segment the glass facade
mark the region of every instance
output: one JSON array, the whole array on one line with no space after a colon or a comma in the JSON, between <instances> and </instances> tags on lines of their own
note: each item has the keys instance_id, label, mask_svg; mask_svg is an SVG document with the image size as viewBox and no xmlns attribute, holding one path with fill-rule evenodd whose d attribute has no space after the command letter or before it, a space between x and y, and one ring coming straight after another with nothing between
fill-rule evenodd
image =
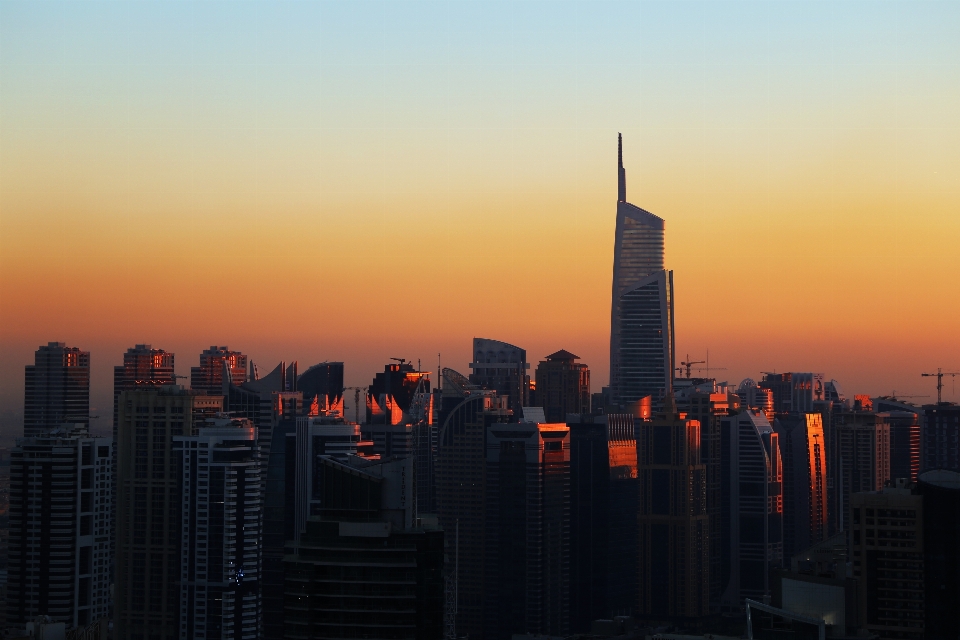
<instances>
[{"instance_id":1,"label":"glass facade","mask_svg":"<svg viewBox=\"0 0 960 640\"><path fill-rule=\"evenodd\" d=\"M667 394L672 391L672 375L674 364L673 296L672 272L661 271L642 281L634 288L620 297L619 348L618 400L622 405L634 402L646 396L652 396L654 407L658 407Z\"/></svg>"}]
</instances>

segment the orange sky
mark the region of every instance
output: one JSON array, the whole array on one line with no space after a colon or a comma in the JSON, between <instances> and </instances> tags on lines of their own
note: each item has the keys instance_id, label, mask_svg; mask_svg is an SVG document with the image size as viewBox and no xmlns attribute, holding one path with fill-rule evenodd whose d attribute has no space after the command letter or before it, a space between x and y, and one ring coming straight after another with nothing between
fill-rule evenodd
<instances>
[{"instance_id":1,"label":"orange sky","mask_svg":"<svg viewBox=\"0 0 960 640\"><path fill-rule=\"evenodd\" d=\"M24 369L38 345L58 339L92 351L95 405L109 406L110 369L136 341L176 351L179 374L196 364L200 349L215 343L242 350L266 368L282 360L345 360L348 384L364 384L391 355L466 369L472 336L498 338L526 347L531 361L564 347L591 365L595 389L606 382L616 187L616 133L622 130L629 200L667 220L667 266L675 271L678 352L727 368L716 375L735 381L768 370L814 370L840 381L846 393L936 393L920 373L940 366L960 371L960 37L960 9L950 3L639 3L363 4L124 6L84 3L0 4L0 349L0 410L20 412Z\"/></svg>"}]
</instances>

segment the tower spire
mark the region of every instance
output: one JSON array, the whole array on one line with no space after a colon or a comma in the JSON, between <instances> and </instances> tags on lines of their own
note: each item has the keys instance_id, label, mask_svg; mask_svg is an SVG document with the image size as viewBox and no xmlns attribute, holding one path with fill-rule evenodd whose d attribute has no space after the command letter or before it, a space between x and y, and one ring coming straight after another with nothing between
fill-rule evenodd
<instances>
[{"instance_id":1,"label":"tower spire","mask_svg":"<svg viewBox=\"0 0 960 640\"><path fill-rule=\"evenodd\" d=\"M624 170L622 158L622 134L618 133L618 202L626 202L625 170Z\"/></svg>"}]
</instances>

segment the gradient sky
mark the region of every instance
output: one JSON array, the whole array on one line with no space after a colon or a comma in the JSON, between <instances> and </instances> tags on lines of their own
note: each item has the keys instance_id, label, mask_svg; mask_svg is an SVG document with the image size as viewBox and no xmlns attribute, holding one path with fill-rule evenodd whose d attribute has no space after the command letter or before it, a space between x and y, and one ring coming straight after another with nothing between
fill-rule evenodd
<instances>
[{"instance_id":1,"label":"gradient sky","mask_svg":"<svg viewBox=\"0 0 960 640\"><path fill-rule=\"evenodd\" d=\"M616 133L623 132L628 199L667 220L667 265L675 271L678 354L727 368L715 375L735 381L770 370L814 370L839 380L846 393L936 394L924 371L960 366L960 1L635 2L16 2L0 0L0 410L21 412L24 368L38 345L57 339L93 352L93 405L108 424L112 369L126 348L142 341L176 352L178 373L187 374L202 348L215 343L242 350L267 370L279 360L345 360L348 384L365 384L391 355L466 369L472 336L492 337L524 346L533 362L562 347L580 355L592 368L594 390L607 382L611 272L616 193ZM948 379L946 398L960 399Z\"/></svg>"}]
</instances>

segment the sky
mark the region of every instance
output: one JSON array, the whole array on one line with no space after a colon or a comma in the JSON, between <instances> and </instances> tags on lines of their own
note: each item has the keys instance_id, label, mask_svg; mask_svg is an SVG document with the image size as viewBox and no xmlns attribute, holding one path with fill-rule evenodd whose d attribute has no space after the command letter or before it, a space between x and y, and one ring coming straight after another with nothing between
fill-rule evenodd
<instances>
[{"instance_id":1,"label":"sky","mask_svg":"<svg viewBox=\"0 0 960 640\"><path fill-rule=\"evenodd\" d=\"M0 0L0 389L1 437L23 409L23 368L41 343L63 341L92 352L93 411L110 424L111 370L127 347L143 342L177 353L177 373L188 375L203 348L216 344L242 350L264 371L281 361L343 360L347 385L365 385L390 357L421 359L424 370L446 365L467 373L473 336L500 339L525 348L532 363L563 347L591 366L594 391L608 381L610 302L616 194L616 139L623 132L628 200L666 219L666 263L675 273L678 360L710 360L715 376L735 383L764 371L816 371L838 380L846 393L936 395L934 382L920 373L960 366L960 1L437 2L117 2ZM960 401L960 392L947 379L944 399Z\"/></svg>"}]
</instances>

